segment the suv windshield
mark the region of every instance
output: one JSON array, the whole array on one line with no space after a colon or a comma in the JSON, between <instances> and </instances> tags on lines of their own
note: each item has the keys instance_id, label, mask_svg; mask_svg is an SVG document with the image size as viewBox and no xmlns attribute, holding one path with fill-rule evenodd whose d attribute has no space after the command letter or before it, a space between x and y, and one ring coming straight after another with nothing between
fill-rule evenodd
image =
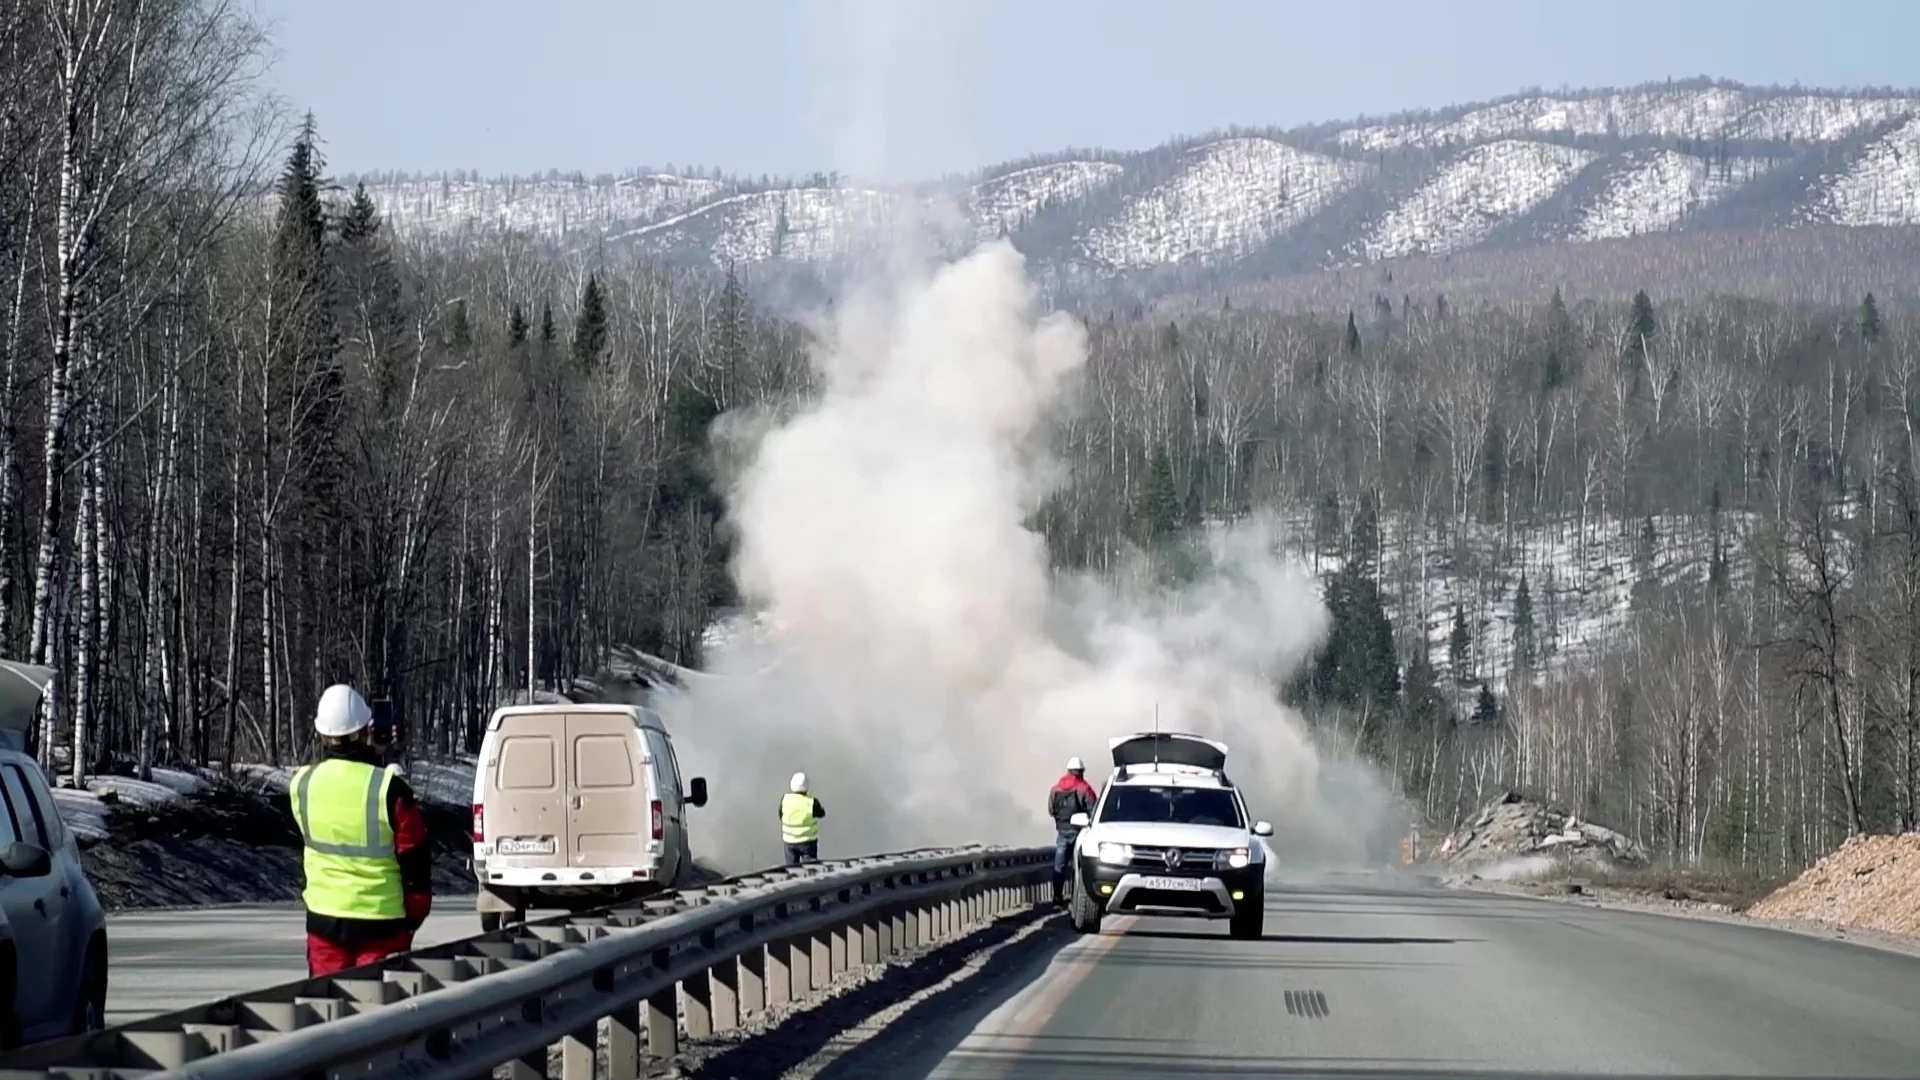
<instances>
[{"instance_id":1,"label":"suv windshield","mask_svg":"<svg viewBox=\"0 0 1920 1080\"><path fill-rule=\"evenodd\" d=\"M1223 789L1168 786L1130 785L1113 789L1100 811L1101 822L1161 822L1196 825L1238 827L1243 823L1232 792Z\"/></svg>"}]
</instances>

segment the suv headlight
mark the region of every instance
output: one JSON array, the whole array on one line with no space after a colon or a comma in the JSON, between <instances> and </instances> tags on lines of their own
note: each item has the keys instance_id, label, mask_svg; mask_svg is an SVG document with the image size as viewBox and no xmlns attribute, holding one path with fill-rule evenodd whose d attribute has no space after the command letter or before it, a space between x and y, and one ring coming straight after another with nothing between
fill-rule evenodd
<instances>
[{"instance_id":1,"label":"suv headlight","mask_svg":"<svg viewBox=\"0 0 1920 1080\"><path fill-rule=\"evenodd\" d=\"M1222 852L1219 857L1219 864L1229 869L1241 869L1246 867L1251 863L1249 848L1239 848Z\"/></svg>"},{"instance_id":2,"label":"suv headlight","mask_svg":"<svg viewBox=\"0 0 1920 1080\"><path fill-rule=\"evenodd\" d=\"M1124 865L1132 861L1132 851L1130 845L1114 842L1101 842L1097 848L1097 857L1099 862L1110 865Z\"/></svg>"}]
</instances>

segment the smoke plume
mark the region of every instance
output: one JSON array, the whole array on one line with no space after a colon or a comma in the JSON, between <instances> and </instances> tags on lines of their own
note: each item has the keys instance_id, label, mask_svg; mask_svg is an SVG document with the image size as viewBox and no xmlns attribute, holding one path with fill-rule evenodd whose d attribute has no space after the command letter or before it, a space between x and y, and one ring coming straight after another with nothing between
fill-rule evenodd
<instances>
[{"instance_id":1,"label":"smoke plume","mask_svg":"<svg viewBox=\"0 0 1920 1080\"><path fill-rule=\"evenodd\" d=\"M1275 853L1325 863L1359 855L1390 803L1370 771L1317 754L1301 717L1277 702L1277 686L1324 636L1328 617L1309 574L1280 556L1275 530L1262 521L1209 531L1204 572L1195 584L1169 591L1140 565L1103 579L1056 574L1031 519L1037 506L1067 478L1047 443L1074 406L1088 358L1086 332L1070 315L1044 312L1018 252L999 240L948 263L931 254L950 242L958 213L905 216L875 242L889 255L815 327L818 394L784 414L729 414L717 427L715 456L730 467L730 517L737 539L734 577L763 634L737 634L704 658L710 677L663 707L687 772L709 777L713 801L692 817L695 852L732 871L779 862L776 803L791 773L804 770L824 807L823 858L952 843L1050 843L1045 793L1071 755L1085 758L1096 787L1108 771L1107 739L1155 727L1194 731L1229 743L1229 768L1258 815L1276 824ZM847 158L859 169L886 172L906 148L951 143L924 108L896 115L890 103L938 98L954 72L978 69L953 53L951 40L979 30L973 7L932 5L901 25L897 4L842 0L850 41L886 28L885 39L833 58Z\"/></svg>"},{"instance_id":2,"label":"smoke plume","mask_svg":"<svg viewBox=\"0 0 1920 1080\"><path fill-rule=\"evenodd\" d=\"M1277 702L1276 683L1300 663L1323 635L1327 617L1310 576L1278 556L1273 531L1257 523L1210 533L1208 571L1197 584L1171 592L1140 571L1102 580L1056 575L1029 516L1064 474L1046 451L1050 422L1067 409L1087 359L1085 331L1069 315L1041 313L1017 251L998 241L918 278L857 295L824 327L815 360L822 392L788 417L732 416L721 428L741 466L731 490L738 586L769 632L737 635L708 657L709 678L666 709L688 770L710 776L714 802L694 819L698 850L728 869L777 862L776 802L792 771L805 771L824 806L823 854L853 854L957 842L1046 843L1045 793L1070 755L1086 758L1095 783L1106 773L1106 739L1155 726L1199 732L1230 744L1230 768L1261 814L1283 829L1274 846L1331 854L1352 846L1362 830L1320 792L1324 771L1299 716Z\"/></svg>"}]
</instances>

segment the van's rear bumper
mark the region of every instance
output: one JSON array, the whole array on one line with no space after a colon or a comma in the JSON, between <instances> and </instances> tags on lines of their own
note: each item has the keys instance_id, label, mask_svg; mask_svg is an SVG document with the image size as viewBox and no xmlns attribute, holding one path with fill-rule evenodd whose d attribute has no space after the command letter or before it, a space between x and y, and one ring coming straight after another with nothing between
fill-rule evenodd
<instances>
[{"instance_id":1,"label":"van's rear bumper","mask_svg":"<svg viewBox=\"0 0 1920 1080\"><path fill-rule=\"evenodd\" d=\"M491 887L545 889L564 887L595 887L618 886L652 882L658 870L651 866L590 867L561 867L543 868L507 867L482 863L476 865L476 876L481 884Z\"/></svg>"}]
</instances>

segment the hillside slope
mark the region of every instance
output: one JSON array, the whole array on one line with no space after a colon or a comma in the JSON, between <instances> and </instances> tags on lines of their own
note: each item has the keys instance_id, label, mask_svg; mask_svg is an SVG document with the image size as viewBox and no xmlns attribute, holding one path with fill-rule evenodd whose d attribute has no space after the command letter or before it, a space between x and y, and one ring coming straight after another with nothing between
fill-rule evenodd
<instances>
[{"instance_id":1,"label":"hillside slope","mask_svg":"<svg viewBox=\"0 0 1920 1080\"><path fill-rule=\"evenodd\" d=\"M1856 227L1920 225L1920 92L1838 92L1761 88L1700 80L1627 89L1525 94L1423 114L1274 131L1240 131L1182 139L1143 152L1070 152L988 168L959 184L883 190L821 175L791 184L649 170L616 177L369 179L368 190L399 230L444 239L494 227L529 231L571 247L612 240L672 261L823 270L859 256L867 231L910 215L926 219L953 246L1005 235L1056 279L1115 280L1174 269L1232 274L1348 267L1396 258L1612 239L1713 227L1834 225Z\"/></svg>"}]
</instances>

